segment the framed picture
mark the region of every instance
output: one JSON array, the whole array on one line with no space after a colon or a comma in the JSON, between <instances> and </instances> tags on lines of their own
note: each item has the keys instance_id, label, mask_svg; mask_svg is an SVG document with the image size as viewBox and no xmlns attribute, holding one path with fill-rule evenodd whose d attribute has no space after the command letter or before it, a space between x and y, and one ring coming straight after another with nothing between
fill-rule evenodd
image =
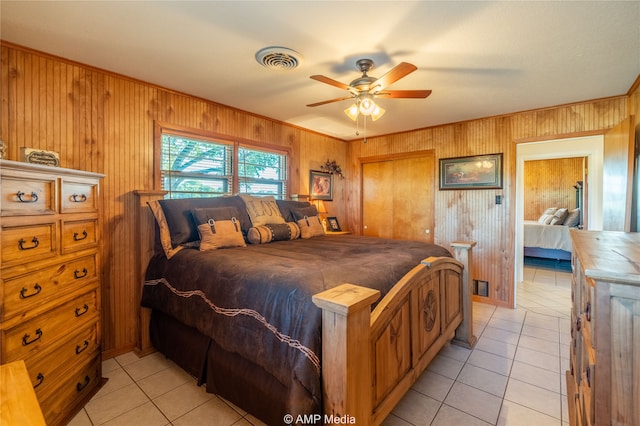
<instances>
[{"instance_id":1,"label":"framed picture","mask_svg":"<svg viewBox=\"0 0 640 426\"><path fill-rule=\"evenodd\" d=\"M340 232L341 230L340 226L336 217L328 217L327 220L328 224L328 228L327 231L334 232Z\"/></svg>"},{"instance_id":2,"label":"framed picture","mask_svg":"<svg viewBox=\"0 0 640 426\"><path fill-rule=\"evenodd\" d=\"M442 190L459 189L501 189L503 186L503 153L494 154L440 159L440 173L439 188Z\"/></svg>"},{"instance_id":3,"label":"framed picture","mask_svg":"<svg viewBox=\"0 0 640 426\"><path fill-rule=\"evenodd\" d=\"M311 200L325 200L330 201L332 200L333 186L333 175L329 173L320 171L311 170L309 181L310 187L309 191Z\"/></svg>"}]
</instances>

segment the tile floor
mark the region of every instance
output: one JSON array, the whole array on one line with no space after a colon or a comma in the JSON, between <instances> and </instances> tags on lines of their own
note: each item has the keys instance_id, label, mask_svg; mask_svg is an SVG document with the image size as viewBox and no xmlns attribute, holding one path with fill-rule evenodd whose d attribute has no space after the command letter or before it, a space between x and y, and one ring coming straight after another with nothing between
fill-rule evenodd
<instances>
[{"instance_id":1,"label":"tile floor","mask_svg":"<svg viewBox=\"0 0 640 426\"><path fill-rule=\"evenodd\" d=\"M570 331L570 273L525 266L525 281L517 287L517 309L505 309L474 302L474 332L479 340L473 351L452 345L444 348L383 424L387 426L418 425L551 425L562 426L568 423L564 374L568 367ZM102 374L110 380L71 422L71 426L108 425L214 425L218 426L243 425L262 425L260 421L219 397L207 393L185 372L157 353L139 359L133 352L104 361Z\"/></svg>"}]
</instances>

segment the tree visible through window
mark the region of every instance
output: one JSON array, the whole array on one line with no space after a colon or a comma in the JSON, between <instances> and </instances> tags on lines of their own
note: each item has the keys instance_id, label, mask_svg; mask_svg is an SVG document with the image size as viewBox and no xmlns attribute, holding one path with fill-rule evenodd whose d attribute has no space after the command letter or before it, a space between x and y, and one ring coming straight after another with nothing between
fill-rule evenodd
<instances>
[{"instance_id":1,"label":"tree visible through window","mask_svg":"<svg viewBox=\"0 0 640 426\"><path fill-rule=\"evenodd\" d=\"M242 145L236 142L182 135L163 131L161 137L160 172L162 189L168 191L167 198L207 197L229 195L237 193L246 193L256 195L273 195L277 198L286 199L287 187L287 156L285 152L280 152Z\"/></svg>"}]
</instances>

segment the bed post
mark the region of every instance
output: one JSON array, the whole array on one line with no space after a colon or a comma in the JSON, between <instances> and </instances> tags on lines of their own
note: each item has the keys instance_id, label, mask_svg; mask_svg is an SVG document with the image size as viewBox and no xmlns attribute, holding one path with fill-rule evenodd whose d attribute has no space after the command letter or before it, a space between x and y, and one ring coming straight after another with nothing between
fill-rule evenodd
<instances>
[{"instance_id":1,"label":"bed post","mask_svg":"<svg viewBox=\"0 0 640 426\"><path fill-rule=\"evenodd\" d=\"M464 265L462 273L462 283L463 287L462 292L462 298L463 320L456 330L452 343L468 348L472 348L475 346L477 339L473 334L473 299L473 290L470 276L472 271L473 264L472 249L476 244L476 242L470 241L455 241L450 244L454 251L454 257Z\"/></svg>"},{"instance_id":2,"label":"bed post","mask_svg":"<svg viewBox=\"0 0 640 426\"><path fill-rule=\"evenodd\" d=\"M358 425L366 425L370 424L371 392L370 382L371 358L369 341L371 310L371 306L380 296L380 291L349 284L343 284L315 295L312 299L315 305L322 309L323 340L322 345L323 391L325 414L325 422L328 416L351 419Z\"/></svg>"},{"instance_id":3,"label":"bed post","mask_svg":"<svg viewBox=\"0 0 640 426\"><path fill-rule=\"evenodd\" d=\"M162 199L167 191L153 191L135 190L134 194L136 198L136 211L135 224L137 232L135 244L136 274L137 281L134 291L138 308L138 321L136 329L137 340L135 351L138 356L143 356L155 351L150 342L149 331L150 310L140 306L142 291L147 265L153 254L154 250L154 238L155 220L147 204L150 201Z\"/></svg>"}]
</instances>

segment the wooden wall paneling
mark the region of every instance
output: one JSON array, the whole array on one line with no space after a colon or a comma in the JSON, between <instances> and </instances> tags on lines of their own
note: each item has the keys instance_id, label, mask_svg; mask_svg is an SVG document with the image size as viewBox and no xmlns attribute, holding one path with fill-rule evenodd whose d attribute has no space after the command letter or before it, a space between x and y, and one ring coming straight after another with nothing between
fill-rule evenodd
<instances>
[{"instance_id":1,"label":"wooden wall paneling","mask_svg":"<svg viewBox=\"0 0 640 426\"><path fill-rule=\"evenodd\" d=\"M524 200L524 220L537 220L546 209L551 207L572 209L576 207L575 191L573 187L577 181L583 180L584 170L584 157L579 157L525 161L524 184L525 189Z\"/></svg>"},{"instance_id":2,"label":"wooden wall paneling","mask_svg":"<svg viewBox=\"0 0 640 426\"><path fill-rule=\"evenodd\" d=\"M633 162L634 130L631 126L632 117L628 117L604 134L603 189L603 230L620 231L628 231L630 224L630 205L627 195L629 191L630 183L629 179L632 174Z\"/></svg>"},{"instance_id":3,"label":"wooden wall paneling","mask_svg":"<svg viewBox=\"0 0 640 426\"><path fill-rule=\"evenodd\" d=\"M459 238L478 241L475 266L471 276L495 282L498 288L489 301L507 305L513 284L513 239L512 184L515 174L515 141L528 138L547 138L579 132L603 131L614 126L628 115L625 96L616 97L427 128L404 133L345 142L204 100L6 43L0 45L0 136L9 146L9 159L18 160L21 146L59 150L63 166L104 173L102 192L104 249L104 332L106 357L129 350L135 343L132 337L138 300L134 300L132 288L138 285L130 257L133 231L132 190L153 189L153 121L157 120L237 137L293 147L291 163L292 193L308 194L308 169L318 169L326 159L334 159L345 169L345 179L337 181L334 201L327 204L327 209L353 232L361 228L361 199L359 158L434 149L437 163L440 158L504 151L505 181L503 206L494 205L496 190L470 191L439 191L435 185L435 212L434 241L445 246ZM637 109L639 95L636 90L632 106Z\"/></svg>"}]
</instances>

